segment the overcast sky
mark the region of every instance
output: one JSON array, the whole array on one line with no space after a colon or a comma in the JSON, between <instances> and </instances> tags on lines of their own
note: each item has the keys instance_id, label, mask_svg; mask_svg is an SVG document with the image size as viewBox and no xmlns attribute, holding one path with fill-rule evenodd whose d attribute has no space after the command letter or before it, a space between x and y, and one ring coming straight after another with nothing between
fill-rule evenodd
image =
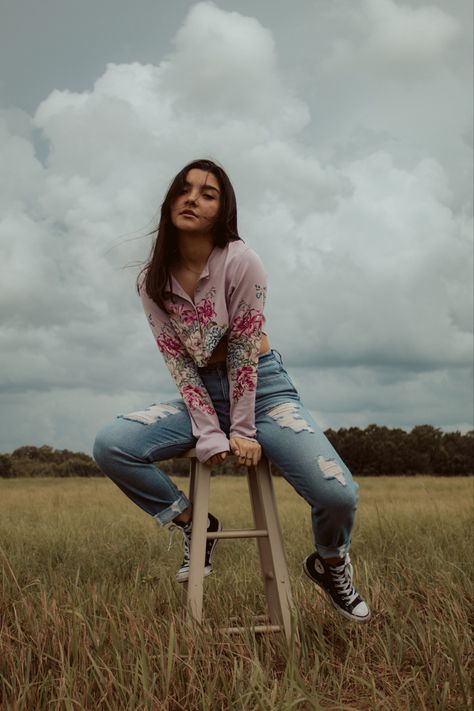
<instances>
[{"instance_id":1,"label":"overcast sky","mask_svg":"<svg viewBox=\"0 0 474 711\"><path fill-rule=\"evenodd\" d=\"M305 402L323 428L375 424L408 428L424 422L448 430L472 428L472 0L299 0L295 2L252 1L76 0L3 0L0 45L0 204L0 303L1 452L29 443L90 452L96 430L116 415L176 396L176 390L150 332L134 287L138 264L147 258L162 199L171 179L184 164L197 157L213 158L225 167L237 192L240 236L262 257L268 276L267 331Z\"/></svg>"}]
</instances>

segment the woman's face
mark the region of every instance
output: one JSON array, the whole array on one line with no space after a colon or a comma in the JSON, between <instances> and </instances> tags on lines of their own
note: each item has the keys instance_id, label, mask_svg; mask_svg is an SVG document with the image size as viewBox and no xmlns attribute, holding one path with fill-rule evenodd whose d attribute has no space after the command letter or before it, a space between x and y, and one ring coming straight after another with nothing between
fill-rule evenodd
<instances>
[{"instance_id":1,"label":"woman's face","mask_svg":"<svg viewBox=\"0 0 474 711\"><path fill-rule=\"evenodd\" d=\"M218 180L212 173L194 167L188 171L184 188L171 205L171 219L177 230L184 231L206 233L210 231L219 212L220 206L220 197L221 193Z\"/></svg>"}]
</instances>

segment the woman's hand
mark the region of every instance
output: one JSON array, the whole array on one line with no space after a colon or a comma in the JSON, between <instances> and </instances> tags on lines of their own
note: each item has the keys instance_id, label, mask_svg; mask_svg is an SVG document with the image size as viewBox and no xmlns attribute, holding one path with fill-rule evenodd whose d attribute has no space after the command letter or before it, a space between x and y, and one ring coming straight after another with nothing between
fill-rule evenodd
<instances>
[{"instance_id":1,"label":"woman's hand","mask_svg":"<svg viewBox=\"0 0 474 711\"><path fill-rule=\"evenodd\" d=\"M252 441L237 437L232 437L230 440L230 446L232 453L238 457L239 464L242 464L246 466L256 466L260 460L262 452L260 444L256 440Z\"/></svg>"},{"instance_id":2,"label":"woman's hand","mask_svg":"<svg viewBox=\"0 0 474 711\"><path fill-rule=\"evenodd\" d=\"M228 452L226 451L224 452L218 453L209 458L205 463L208 466L220 464L224 461L227 456Z\"/></svg>"}]
</instances>

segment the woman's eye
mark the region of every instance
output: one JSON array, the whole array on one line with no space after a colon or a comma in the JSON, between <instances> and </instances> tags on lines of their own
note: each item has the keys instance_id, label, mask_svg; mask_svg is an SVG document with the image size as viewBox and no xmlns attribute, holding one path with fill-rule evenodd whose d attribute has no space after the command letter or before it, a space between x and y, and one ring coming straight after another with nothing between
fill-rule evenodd
<instances>
[{"instance_id":1,"label":"woman's eye","mask_svg":"<svg viewBox=\"0 0 474 711\"><path fill-rule=\"evenodd\" d=\"M204 194L204 198L205 197L208 199L214 199L214 196L209 194Z\"/></svg>"}]
</instances>

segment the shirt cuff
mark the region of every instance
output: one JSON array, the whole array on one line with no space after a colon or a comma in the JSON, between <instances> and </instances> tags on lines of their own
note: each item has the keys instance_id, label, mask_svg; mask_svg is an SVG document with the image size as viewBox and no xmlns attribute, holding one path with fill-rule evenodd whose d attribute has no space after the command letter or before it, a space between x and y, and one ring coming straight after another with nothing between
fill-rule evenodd
<instances>
[{"instance_id":1,"label":"shirt cuff","mask_svg":"<svg viewBox=\"0 0 474 711\"><path fill-rule=\"evenodd\" d=\"M229 441L226 435L222 432L216 432L209 436L202 436L199 438L195 447L197 459L202 463L206 462L212 456L221 452L230 451Z\"/></svg>"},{"instance_id":2,"label":"shirt cuff","mask_svg":"<svg viewBox=\"0 0 474 711\"><path fill-rule=\"evenodd\" d=\"M251 437L251 436L239 434L240 433L236 432L231 431L229 437L229 438L236 437L242 439L243 439L254 442L258 440L257 439L256 436Z\"/></svg>"}]
</instances>

